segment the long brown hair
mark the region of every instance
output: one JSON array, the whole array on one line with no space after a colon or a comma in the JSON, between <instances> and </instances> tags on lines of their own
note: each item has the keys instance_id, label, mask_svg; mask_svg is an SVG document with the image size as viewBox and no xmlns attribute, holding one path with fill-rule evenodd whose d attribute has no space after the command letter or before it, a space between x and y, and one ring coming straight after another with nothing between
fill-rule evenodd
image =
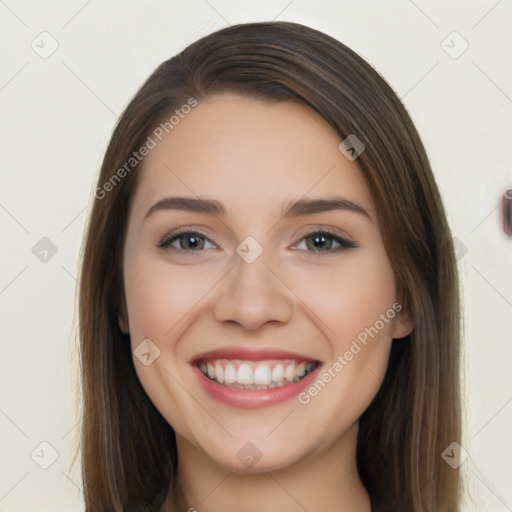
<instances>
[{"instance_id":1,"label":"long brown hair","mask_svg":"<svg viewBox=\"0 0 512 512\"><path fill-rule=\"evenodd\" d=\"M161 497L176 482L177 456L174 431L149 400L136 375L129 342L118 327L117 319L124 306L122 256L129 209L143 162L135 163L129 160L160 124L182 106L220 92L233 92L266 101L297 101L310 107L326 120L342 140L353 133L366 147L357 160L375 203L380 230L394 274L401 303L409 310L415 328L407 338L393 341L388 369L378 394L360 419L357 453L358 470L371 498L373 511L414 512L448 512L459 510L460 491L459 470L448 465L440 455L453 442L461 442L461 422L459 377L459 284L453 244L440 195L421 140L406 110L389 85L364 59L335 39L308 27L286 21L233 25L198 40L177 55L161 64L140 88L118 121L103 161L83 243L79 296L79 326L83 415L80 442L84 494L87 511L120 511Z\"/></svg>"}]
</instances>

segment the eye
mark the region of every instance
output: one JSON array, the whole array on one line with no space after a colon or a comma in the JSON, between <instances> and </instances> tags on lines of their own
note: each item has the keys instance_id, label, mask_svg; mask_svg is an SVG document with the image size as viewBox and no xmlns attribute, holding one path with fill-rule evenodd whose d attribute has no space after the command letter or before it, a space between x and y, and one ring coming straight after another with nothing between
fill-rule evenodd
<instances>
[{"instance_id":1,"label":"eye","mask_svg":"<svg viewBox=\"0 0 512 512\"><path fill-rule=\"evenodd\" d=\"M323 252L332 253L339 252L343 250L357 247L353 242L328 231L323 229L312 232L306 236L297 244L292 248L314 252ZM159 242L158 247L163 248L171 248L178 251L195 252L199 252L205 249L218 248L215 244L205 236L196 231L183 231L181 232L174 232L167 235Z\"/></svg>"},{"instance_id":2,"label":"eye","mask_svg":"<svg viewBox=\"0 0 512 512\"><path fill-rule=\"evenodd\" d=\"M183 231L177 233L175 232L165 236L159 243L158 247L162 248L171 247L174 249L184 251L200 251L204 249L214 248L218 247L206 237L198 232L192 231Z\"/></svg>"},{"instance_id":3,"label":"eye","mask_svg":"<svg viewBox=\"0 0 512 512\"><path fill-rule=\"evenodd\" d=\"M297 248L302 249L304 246L308 251L317 252L326 252L330 253L339 252L343 250L357 247L353 242L349 240L334 234L324 229L310 233L306 236L295 246L293 248Z\"/></svg>"}]
</instances>

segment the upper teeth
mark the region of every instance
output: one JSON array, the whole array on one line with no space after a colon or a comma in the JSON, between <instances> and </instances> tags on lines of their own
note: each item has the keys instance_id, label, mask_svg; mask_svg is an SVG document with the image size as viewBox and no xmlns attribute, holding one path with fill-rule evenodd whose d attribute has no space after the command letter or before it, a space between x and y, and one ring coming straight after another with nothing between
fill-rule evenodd
<instances>
[{"instance_id":1,"label":"upper teeth","mask_svg":"<svg viewBox=\"0 0 512 512\"><path fill-rule=\"evenodd\" d=\"M264 361L255 362L251 361L216 359L218 360L202 361L198 366L206 376L224 385L234 385L234 387L249 387L254 388L255 386L272 387L280 386L298 380L317 367L317 363L296 360Z\"/></svg>"}]
</instances>

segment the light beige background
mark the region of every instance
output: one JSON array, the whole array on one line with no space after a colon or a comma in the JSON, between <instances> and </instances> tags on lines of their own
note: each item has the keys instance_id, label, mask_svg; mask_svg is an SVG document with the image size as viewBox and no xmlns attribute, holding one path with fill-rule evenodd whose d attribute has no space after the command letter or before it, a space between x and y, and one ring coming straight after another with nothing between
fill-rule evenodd
<instances>
[{"instance_id":1,"label":"light beige background","mask_svg":"<svg viewBox=\"0 0 512 512\"><path fill-rule=\"evenodd\" d=\"M469 492L463 511L512 511L511 473L512 365L512 242L499 233L498 196L512 184L511 154L512 76L509 55L512 44L512 1L496 0L438 2L422 0L365 1L250 0L133 1L56 1L0 0L0 157L0 224L2 244L0 267L1 354L0 361L0 512L58 512L83 510L79 467L71 467L77 419L74 408L76 389L75 313L74 306L78 251L94 181L113 125L132 94L157 65L199 37L232 23L275 19L300 22L329 33L363 55L384 75L408 108L426 145L460 251L466 330L467 420L464 445L469 457L463 464ZM38 242L46 236L58 251L53 255L48 241Z\"/></svg>"}]
</instances>

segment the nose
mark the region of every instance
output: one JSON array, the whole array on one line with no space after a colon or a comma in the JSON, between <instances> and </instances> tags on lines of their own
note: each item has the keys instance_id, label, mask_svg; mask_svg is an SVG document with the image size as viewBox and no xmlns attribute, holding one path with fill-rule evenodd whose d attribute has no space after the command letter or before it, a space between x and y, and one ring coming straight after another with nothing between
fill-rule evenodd
<instances>
[{"instance_id":1,"label":"nose","mask_svg":"<svg viewBox=\"0 0 512 512\"><path fill-rule=\"evenodd\" d=\"M235 266L222 282L219 291L219 296L214 308L214 315L217 321L235 323L250 331L255 331L268 322L288 323L293 315L293 296L280 279L276 278L277 271L269 269L267 259L264 252L254 261L250 263L235 255Z\"/></svg>"}]
</instances>

